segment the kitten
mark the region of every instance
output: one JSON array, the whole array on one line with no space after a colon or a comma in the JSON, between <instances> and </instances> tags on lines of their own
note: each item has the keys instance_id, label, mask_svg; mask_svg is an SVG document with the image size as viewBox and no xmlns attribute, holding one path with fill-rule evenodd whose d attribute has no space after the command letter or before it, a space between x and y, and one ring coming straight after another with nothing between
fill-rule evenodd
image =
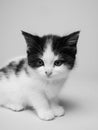
<instances>
[{"instance_id":1,"label":"kitten","mask_svg":"<svg viewBox=\"0 0 98 130\"><path fill-rule=\"evenodd\" d=\"M22 33L24 37L27 44L27 57L20 57L15 59L10 62L4 67L0 69L0 105L6 108L7 108L11 109L15 111L19 111L23 110L27 106L34 108L36 112L40 119L47 120L51 120L58 116L58 117L64 115L64 109L63 107L58 105L57 100L57 96L64 84L67 78L70 71L74 67L76 54L77 50L77 47L76 47L79 36L79 31L70 34L65 36L49 35L42 36L42 37L35 35L30 34L26 32L22 31Z\"/></svg>"}]
</instances>

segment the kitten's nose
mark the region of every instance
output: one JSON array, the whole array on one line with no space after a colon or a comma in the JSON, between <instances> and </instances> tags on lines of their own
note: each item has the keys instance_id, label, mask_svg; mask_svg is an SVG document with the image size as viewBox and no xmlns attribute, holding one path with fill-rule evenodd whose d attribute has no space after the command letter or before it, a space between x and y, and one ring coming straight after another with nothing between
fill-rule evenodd
<instances>
[{"instance_id":1,"label":"kitten's nose","mask_svg":"<svg viewBox=\"0 0 98 130\"><path fill-rule=\"evenodd\" d=\"M51 74L53 73L51 71L47 72L49 71L45 71L45 72L48 78Z\"/></svg>"}]
</instances>

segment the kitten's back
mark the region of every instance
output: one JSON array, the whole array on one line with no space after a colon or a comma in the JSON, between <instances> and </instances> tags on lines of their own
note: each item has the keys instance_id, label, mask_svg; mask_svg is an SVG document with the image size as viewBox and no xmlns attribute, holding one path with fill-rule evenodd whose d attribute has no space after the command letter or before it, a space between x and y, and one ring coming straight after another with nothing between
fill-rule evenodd
<instances>
[{"instance_id":1,"label":"kitten's back","mask_svg":"<svg viewBox=\"0 0 98 130\"><path fill-rule=\"evenodd\" d=\"M8 64L3 67L0 68L0 79L1 81L4 77L5 78L9 79L12 74L17 75L15 76L19 76L19 75L21 71L25 71L26 73L26 63L27 61L26 57L19 57L15 58L9 61Z\"/></svg>"}]
</instances>

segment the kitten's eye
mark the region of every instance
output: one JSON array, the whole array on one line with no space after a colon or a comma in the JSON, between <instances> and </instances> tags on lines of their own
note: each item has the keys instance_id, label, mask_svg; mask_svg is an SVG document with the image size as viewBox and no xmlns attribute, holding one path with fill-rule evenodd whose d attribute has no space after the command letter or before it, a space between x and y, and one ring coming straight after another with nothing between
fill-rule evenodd
<instances>
[{"instance_id":1,"label":"kitten's eye","mask_svg":"<svg viewBox=\"0 0 98 130\"><path fill-rule=\"evenodd\" d=\"M39 59L36 61L36 65L39 66L37 67L44 66L44 64L43 60Z\"/></svg>"},{"instance_id":2,"label":"kitten's eye","mask_svg":"<svg viewBox=\"0 0 98 130\"><path fill-rule=\"evenodd\" d=\"M63 63L64 62L60 60L56 60L54 63L55 66L61 66Z\"/></svg>"}]
</instances>

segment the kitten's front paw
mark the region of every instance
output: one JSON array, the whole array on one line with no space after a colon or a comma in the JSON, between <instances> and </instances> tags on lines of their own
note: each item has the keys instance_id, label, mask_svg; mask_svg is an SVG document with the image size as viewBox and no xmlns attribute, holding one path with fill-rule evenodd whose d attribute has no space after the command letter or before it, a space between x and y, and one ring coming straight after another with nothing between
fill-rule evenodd
<instances>
[{"instance_id":1,"label":"kitten's front paw","mask_svg":"<svg viewBox=\"0 0 98 130\"><path fill-rule=\"evenodd\" d=\"M64 116L65 112L64 108L61 106L55 106L57 107L53 107L53 109L55 116L61 117L59 116Z\"/></svg>"},{"instance_id":2,"label":"kitten's front paw","mask_svg":"<svg viewBox=\"0 0 98 130\"><path fill-rule=\"evenodd\" d=\"M55 118L54 114L51 110L45 111L47 110L38 112L38 115L40 119L47 121L53 120Z\"/></svg>"},{"instance_id":3,"label":"kitten's front paw","mask_svg":"<svg viewBox=\"0 0 98 130\"><path fill-rule=\"evenodd\" d=\"M23 106L19 105L9 104L8 103L5 107L14 111L18 112L24 110Z\"/></svg>"}]
</instances>

